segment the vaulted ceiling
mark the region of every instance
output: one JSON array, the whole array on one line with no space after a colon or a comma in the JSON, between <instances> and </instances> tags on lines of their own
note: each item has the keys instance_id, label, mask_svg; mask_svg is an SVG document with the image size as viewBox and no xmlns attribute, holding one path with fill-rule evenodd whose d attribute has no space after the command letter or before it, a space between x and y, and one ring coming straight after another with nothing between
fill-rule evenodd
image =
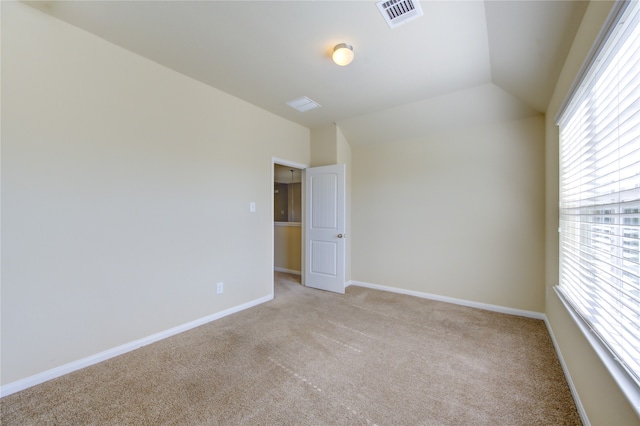
<instances>
[{"instance_id":1,"label":"vaulted ceiling","mask_svg":"<svg viewBox=\"0 0 640 426\"><path fill-rule=\"evenodd\" d=\"M310 128L336 122L349 141L356 144L382 143L491 121L523 118L544 113L562 65L586 8L587 1L502 0L498 1L421 1L424 15L393 29L388 26L373 1L292 1L54 1L29 3L46 12L160 64L256 105L272 113ZM343 41L354 46L355 59L349 66L339 67L329 59L333 46ZM285 102L305 95L320 104L320 108L301 113L287 106Z\"/></svg>"}]
</instances>

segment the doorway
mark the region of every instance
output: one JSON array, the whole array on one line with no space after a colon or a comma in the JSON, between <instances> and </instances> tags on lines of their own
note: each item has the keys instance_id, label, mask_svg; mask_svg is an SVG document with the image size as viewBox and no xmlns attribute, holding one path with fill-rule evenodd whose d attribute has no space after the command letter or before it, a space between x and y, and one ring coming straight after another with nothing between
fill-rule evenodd
<instances>
[{"instance_id":1,"label":"doorway","mask_svg":"<svg viewBox=\"0 0 640 426\"><path fill-rule=\"evenodd\" d=\"M307 166L305 165L274 158L273 163L272 201L273 205L273 273L285 273L295 275L300 283L304 285L303 278L304 262L304 172Z\"/></svg>"},{"instance_id":2,"label":"doorway","mask_svg":"<svg viewBox=\"0 0 640 426\"><path fill-rule=\"evenodd\" d=\"M345 164L309 168L303 165L276 159L272 160L272 239L273 247L272 268L274 273L289 273L300 277L300 283L305 286L344 294L345 284L346 245L346 175ZM272 287L275 295L275 280Z\"/></svg>"},{"instance_id":3,"label":"doorway","mask_svg":"<svg viewBox=\"0 0 640 426\"><path fill-rule=\"evenodd\" d=\"M274 167L274 223L281 223L300 224L302 221L302 170L297 168L275 164Z\"/></svg>"}]
</instances>

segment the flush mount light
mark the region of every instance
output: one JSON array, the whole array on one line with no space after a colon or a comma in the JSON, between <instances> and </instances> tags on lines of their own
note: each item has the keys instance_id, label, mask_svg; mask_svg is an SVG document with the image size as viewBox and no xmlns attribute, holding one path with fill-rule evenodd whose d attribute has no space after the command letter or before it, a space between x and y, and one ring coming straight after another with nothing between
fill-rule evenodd
<instances>
[{"instance_id":1,"label":"flush mount light","mask_svg":"<svg viewBox=\"0 0 640 426\"><path fill-rule=\"evenodd\" d=\"M353 47L351 45L344 43L340 43L334 47L334 52L333 50L332 58L335 63L340 66L345 66L351 63L354 57Z\"/></svg>"}]
</instances>

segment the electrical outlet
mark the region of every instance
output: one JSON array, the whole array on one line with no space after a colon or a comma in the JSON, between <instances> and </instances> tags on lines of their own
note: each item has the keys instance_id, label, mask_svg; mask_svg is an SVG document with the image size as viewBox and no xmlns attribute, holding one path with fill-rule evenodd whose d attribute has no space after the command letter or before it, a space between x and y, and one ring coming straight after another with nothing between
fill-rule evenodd
<instances>
[{"instance_id":1,"label":"electrical outlet","mask_svg":"<svg viewBox=\"0 0 640 426\"><path fill-rule=\"evenodd\" d=\"M223 282L218 282L217 285L217 294L222 294L224 290L223 287Z\"/></svg>"}]
</instances>

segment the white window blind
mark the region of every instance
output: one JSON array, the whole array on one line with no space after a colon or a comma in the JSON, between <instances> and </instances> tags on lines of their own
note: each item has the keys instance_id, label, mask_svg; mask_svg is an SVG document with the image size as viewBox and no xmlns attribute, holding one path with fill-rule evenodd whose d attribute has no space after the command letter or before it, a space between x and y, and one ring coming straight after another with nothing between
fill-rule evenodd
<instances>
[{"instance_id":1,"label":"white window blind","mask_svg":"<svg viewBox=\"0 0 640 426\"><path fill-rule=\"evenodd\" d=\"M620 7L610 29L589 63L558 120L560 128L560 282L558 291L565 300L591 328L627 372L636 385L640 385L640 2L634 0Z\"/></svg>"}]
</instances>

